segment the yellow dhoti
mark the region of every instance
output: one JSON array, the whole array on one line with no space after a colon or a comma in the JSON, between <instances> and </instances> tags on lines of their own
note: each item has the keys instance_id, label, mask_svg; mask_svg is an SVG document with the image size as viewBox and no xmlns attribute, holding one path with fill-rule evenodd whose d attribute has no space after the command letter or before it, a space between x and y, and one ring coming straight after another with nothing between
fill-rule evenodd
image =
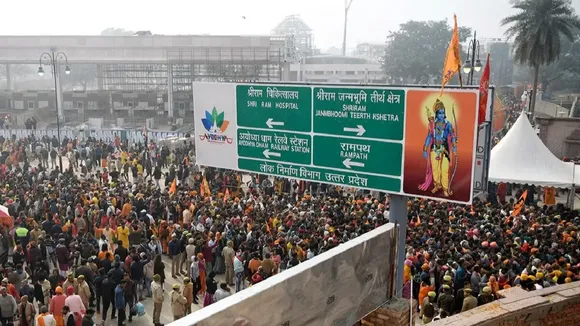
<instances>
[{"instance_id":1,"label":"yellow dhoti","mask_svg":"<svg viewBox=\"0 0 580 326\"><path fill-rule=\"evenodd\" d=\"M433 176L433 182L434 186L433 191L434 193L442 189L446 192L449 192L449 158L442 153L437 153L436 151L432 150L430 154L432 172Z\"/></svg>"}]
</instances>

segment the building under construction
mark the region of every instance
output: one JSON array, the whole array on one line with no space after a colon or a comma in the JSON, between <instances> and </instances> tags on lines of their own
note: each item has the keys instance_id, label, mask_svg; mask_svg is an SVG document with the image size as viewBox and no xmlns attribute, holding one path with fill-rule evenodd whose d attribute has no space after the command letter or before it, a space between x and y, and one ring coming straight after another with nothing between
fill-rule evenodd
<instances>
[{"instance_id":1,"label":"building under construction","mask_svg":"<svg viewBox=\"0 0 580 326\"><path fill-rule=\"evenodd\" d=\"M169 86L175 92L191 92L192 81L234 82L265 81L281 81L284 62L291 61L297 56L311 55L313 51L313 36L312 31L298 15L292 15L287 17L272 30L269 46L258 46L242 47L225 44L219 47L178 47L167 49L166 54L166 62L162 64L151 64L131 63L99 65L98 74L100 89L118 91L154 91L165 92Z\"/></svg>"},{"instance_id":2,"label":"building under construction","mask_svg":"<svg viewBox=\"0 0 580 326\"><path fill-rule=\"evenodd\" d=\"M297 16L289 16L274 29L272 36L175 36L153 35L129 36L0 36L0 64L6 64L7 70L11 64L38 64L40 54L47 51L46 44L50 44L50 51L65 52L74 75L76 65L88 66L86 76L96 88L80 92L66 92L59 85L57 95L61 96L59 110L62 116L69 120L85 121L88 116L106 117L114 120L119 117L125 117L130 120L137 115L146 117L165 116L175 118L193 119L193 100L192 83L196 81L231 82L276 81L286 80L290 64L312 53L312 30ZM54 89L40 92L27 91L13 97L9 73L7 79L7 91L0 96L0 111L22 111L45 108L54 110ZM62 85L68 76L59 73L57 84ZM85 100L96 93L100 94L96 100Z\"/></svg>"},{"instance_id":3,"label":"building under construction","mask_svg":"<svg viewBox=\"0 0 580 326\"><path fill-rule=\"evenodd\" d=\"M301 19L299 15L289 15L272 30L271 35L274 40L283 40L291 53L298 55L299 58L307 57L316 54L315 51L313 41L313 33L311 28Z\"/></svg>"}]
</instances>

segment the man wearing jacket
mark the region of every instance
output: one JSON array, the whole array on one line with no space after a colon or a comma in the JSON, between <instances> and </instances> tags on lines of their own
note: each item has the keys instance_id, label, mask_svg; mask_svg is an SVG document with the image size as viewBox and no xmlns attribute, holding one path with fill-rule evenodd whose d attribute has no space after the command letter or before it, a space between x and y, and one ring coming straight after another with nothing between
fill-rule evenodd
<instances>
[{"instance_id":1,"label":"man wearing jacket","mask_svg":"<svg viewBox=\"0 0 580 326\"><path fill-rule=\"evenodd\" d=\"M136 297L137 295L140 301L144 300L143 296L144 288L143 290L144 274L144 267L149 261L146 253L142 252L139 256L135 255L135 257L130 267L130 274L132 279L136 286Z\"/></svg>"},{"instance_id":2,"label":"man wearing jacket","mask_svg":"<svg viewBox=\"0 0 580 326\"><path fill-rule=\"evenodd\" d=\"M125 307L126 305L124 289L125 288L126 280L121 280L120 284L116 286L114 299L115 307L116 308L118 313L117 326L123 326L126 316Z\"/></svg>"},{"instance_id":3,"label":"man wearing jacket","mask_svg":"<svg viewBox=\"0 0 580 326\"><path fill-rule=\"evenodd\" d=\"M154 326L164 326L160 322L160 316L162 309L164 298L164 291L163 286L160 281L161 280L160 275L156 274L153 277L153 281L151 285L153 301L154 302L153 317L153 322Z\"/></svg>"},{"instance_id":4,"label":"man wearing jacket","mask_svg":"<svg viewBox=\"0 0 580 326\"><path fill-rule=\"evenodd\" d=\"M17 305L16 301L13 296L9 295L5 287L0 287L0 319L2 326L6 326L8 323L12 323L17 311Z\"/></svg>"},{"instance_id":5,"label":"man wearing jacket","mask_svg":"<svg viewBox=\"0 0 580 326\"><path fill-rule=\"evenodd\" d=\"M103 309L102 310L102 321L106 321L107 317L107 313L109 308L114 301L114 295L116 285L111 272L103 280L101 286L101 297ZM113 306L111 313L111 319L114 319L116 315L116 310Z\"/></svg>"},{"instance_id":6,"label":"man wearing jacket","mask_svg":"<svg viewBox=\"0 0 580 326\"><path fill-rule=\"evenodd\" d=\"M177 238L175 234L173 234L168 246L169 248L169 256L171 257L172 261L172 277L175 278L181 275L179 269L181 255L180 254L180 243Z\"/></svg>"}]
</instances>

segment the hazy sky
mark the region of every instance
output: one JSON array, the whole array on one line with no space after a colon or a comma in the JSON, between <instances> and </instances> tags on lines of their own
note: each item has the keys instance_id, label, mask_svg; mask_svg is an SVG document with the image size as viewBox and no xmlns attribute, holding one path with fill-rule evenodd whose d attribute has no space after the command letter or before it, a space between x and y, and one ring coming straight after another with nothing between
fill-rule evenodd
<instances>
[{"instance_id":1,"label":"hazy sky","mask_svg":"<svg viewBox=\"0 0 580 326\"><path fill-rule=\"evenodd\" d=\"M7 35L93 35L108 27L115 27L133 30L149 30L156 34L258 34L267 35L286 15L297 14L313 29L315 45L323 50L332 46L341 47L342 37L344 0L145 0L56 0L52 2L37 0L21 0L17 1L3 1L0 23L0 33ZM384 42L390 30L396 30L399 24L411 20L437 20L447 18L451 24L454 12L458 17L458 23L476 29L479 37L503 37L503 31L498 22L505 16L513 12L507 0L354 0L349 15L348 47L364 42Z\"/></svg>"}]
</instances>

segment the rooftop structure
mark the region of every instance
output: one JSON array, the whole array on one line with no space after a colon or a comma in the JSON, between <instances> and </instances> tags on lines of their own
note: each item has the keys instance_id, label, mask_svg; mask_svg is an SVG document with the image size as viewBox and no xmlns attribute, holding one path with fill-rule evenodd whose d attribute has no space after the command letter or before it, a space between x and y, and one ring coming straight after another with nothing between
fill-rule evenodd
<instances>
[{"instance_id":1,"label":"rooftop structure","mask_svg":"<svg viewBox=\"0 0 580 326\"><path fill-rule=\"evenodd\" d=\"M192 108L192 81L280 81L282 77L282 65L287 55L287 41L273 39L269 36L232 36L186 35L182 36L150 35L145 31L135 36L0 36L0 64L10 65L15 64L39 64L39 58L42 53L50 51L65 52L74 75L77 64L91 65L93 78L98 91L110 91L155 92L160 115L177 116L188 116ZM7 89L11 89L10 73L7 78ZM58 86L58 91L62 94L62 87ZM16 109L13 105L8 105L9 109Z\"/></svg>"},{"instance_id":2,"label":"rooftop structure","mask_svg":"<svg viewBox=\"0 0 580 326\"><path fill-rule=\"evenodd\" d=\"M271 34L274 39L285 40L292 47L297 49L301 53L306 56L313 54L313 33L311 28L297 15L289 15L272 30Z\"/></svg>"},{"instance_id":3,"label":"rooftop structure","mask_svg":"<svg viewBox=\"0 0 580 326\"><path fill-rule=\"evenodd\" d=\"M378 83L385 82L385 74L380 64L375 61L360 57L351 57L339 55L321 55L305 58L302 63L295 63L290 65L290 72L292 80L316 83Z\"/></svg>"}]
</instances>

